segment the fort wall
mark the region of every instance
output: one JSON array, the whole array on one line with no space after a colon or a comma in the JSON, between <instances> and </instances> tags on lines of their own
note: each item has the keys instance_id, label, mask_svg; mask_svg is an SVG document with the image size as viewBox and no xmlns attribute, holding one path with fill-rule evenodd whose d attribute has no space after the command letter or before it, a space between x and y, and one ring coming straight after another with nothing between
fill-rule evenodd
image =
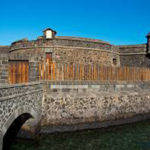
<instances>
[{"instance_id":1,"label":"fort wall","mask_svg":"<svg viewBox=\"0 0 150 150\"><path fill-rule=\"evenodd\" d=\"M147 55L147 45L145 44L142 44L138 45L130 45L118 46L120 54L120 65L123 66L129 66L140 67L138 66L143 67L149 67L150 63L149 59Z\"/></svg>"},{"instance_id":2,"label":"fort wall","mask_svg":"<svg viewBox=\"0 0 150 150\"><path fill-rule=\"evenodd\" d=\"M48 133L59 131L63 131L84 129L93 128L106 127L111 125L127 123L136 121L144 119L149 116L150 108L149 109L150 101L150 96L149 91L150 83L144 83L140 82L136 83L110 83L112 84L107 83L81 82L71 84L67 83L53 82L48 82L45 84L45 88L42 112L41 128L41 132Z\"/></svg>"}]
</instances>

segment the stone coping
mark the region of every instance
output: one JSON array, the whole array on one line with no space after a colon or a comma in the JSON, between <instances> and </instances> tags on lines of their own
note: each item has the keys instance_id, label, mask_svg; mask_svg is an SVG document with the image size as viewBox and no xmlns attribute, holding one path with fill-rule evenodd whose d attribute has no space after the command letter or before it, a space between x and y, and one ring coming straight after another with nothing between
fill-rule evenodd
<instances>
[{"instance_id":1,"label":"stone coping","mask_svg":"<svg viewBox=\"0 0 150 150\"><path fill-rule=\"evenodd\" d=\"M89 38L82 37L68 36L57 36L54 38L60 40L58 39L66 40L71 40L78 41L82 41L85 42L83 41L87 42L100 43L111 45L110 43L102 40Z\"/></svg>"},{"instance_id":2,"label":"stone coping","mask_svg":"<svg viewBox=\"0 0 150 150\"><path fill-rule=\"evenodd\" d=\"M14 84L6 84L0 85L0 89L8 88L21 87L30 86L35 85L39 85L43 83L41 82L28 82L28 83Z\"/></svg>"},{"instance_id":3,"label":"stone coping","mask_svg":"<svg viewBox=\"0 0 150 150\"><path fill-rule=\"evenodd\" d=\"M110 43L102 40L89 38L80 37L70 36L55 36L55 38L51 39L43 39L45 38L33 40L23 39L13 42L12 45L16 44L17 43L26 42L30 43L28 42L36 42L41 40L41 41L56 40L61 40L76 41L89 42L96 43L100 43L108 45L112 45Z\"/></svg>"},{"instance_id":4,"label":"stone coping","mask_svg":"<svg viewBox=\"0 0 150 150\"><path fill-rule=\"evenodd\" d=\"M44 90L41 89L39 90L34 90L22 93L16 94L13 95L0 97L0 102L3 101L9 100L14 98L19 97L26 95L28 95L41 92L42 91Z\"/></svg>"},{"instance_id":5,"label":"stone coping","mask_svg":"<svg viewBox=\"0 0 150 150\"><path fill-rule=\"evenodd\" d=\"M74 90L83 89L99 89L101 91L115 91L119 90L117 91L123 90L127 91L136 90L141 90L139 91L144 90L149 91L150 87L150 82L91 82L93 81L80 82L76 81L72 82L67 81L63 82L59 81L55 82L57 81L44 81L44 85L46 86L46 89L52 89L56 90L55 89L65 90L76 89Z\"/></svg>"},{"instance_id":6,"label":"stone coping","mask_svg":"<svg viewBox=\"0 0 150 150\"><path fill-rule=\"evenodd\" d=\"M41 82L44 83L56 85L107 85L122 84L150 84L150 81L89 81L91 80L81 81L77 80L71 81L68 80L64 81L54 81L46 80Z\"/></svg>"},{"instance_id":7,"label":"stone coping","mask_svg":"<svg viewBox=\"0 0 150 150\"><path fill-rule=\"evenodd\" d=\"M12 48L8 51L11 52L12 52L20 50L32 49L41 48L60 48L73 49L71 48L76 49L82 49L86 50L99 51L111 53L119 55L136 55L134 54L139 55L145 55L146 53L146 49L143 51L139 51L135 52L137 51L133 52L134 51L130 52L123 52L124 49L126 48L142 48L144 47L135 46L136 47L130 47L130 46L128 47L119 47L119 51L114 50L114 51L110 49L108 50L105 49L101 47L100 48L96 48L82 47L68 46L64 46L57 45L53 46L34 46L18 47L10 47ZM121 49L122 48L123 48L123 50ZM144 49L145 48L146 48L145 46Z\"/></svg>"},{"instance_id":8,"label":"stone coping","mask_svg":"<svg viewBox=\"0 0 150 150\"><path fill-rule=\"evenodd\" d=\"M112 85L135 85L133 86L140 85L144 85L144 87L149 86L150 86L150 81L116 81L118 82L114 81L54 81L44 80L46 81L32 82L27 83L15 84L6 84L0 85L0 89L8 88L21 87L36 85L41 85L41 84L45 85L49 84L47 85L66 85L64 86L71 85L69 86L75 85L79 85L91 87L89 86L90 84L92 88L92 84L94 88L94 85L109 85L107 86Z\"/></svg>"},{"instance_id":9,"label":"stone coping","mask_svg":"<svg viewBox=\"0 0 150 150\"><path fill-rule=\"evenodd\" d=\"M144 44L140 44L130 45L119 45L116 47L123 48L138 48L136 47L141 48L146 48L147 46L147 44L145 42Z\"/></svg>"},{"instance_id":10,"label":"stone coping","mask_svg":"<svg viewBox=\"0 0 150 150\"><path fill-rule=\"evenodd\" d=\"M10 47L12 48L8 51L11 52L19 50L33 49L40 48L60 48L75 49L83 49L86 50L84 49L89 50L102 51L106 52L120 54L117 52L113 51L110 49L108 50L101 47L97 48L87 47L71 46L57 45L53 45L55 46L33 46L19 47Z\"/></svg>"}]
</instances>

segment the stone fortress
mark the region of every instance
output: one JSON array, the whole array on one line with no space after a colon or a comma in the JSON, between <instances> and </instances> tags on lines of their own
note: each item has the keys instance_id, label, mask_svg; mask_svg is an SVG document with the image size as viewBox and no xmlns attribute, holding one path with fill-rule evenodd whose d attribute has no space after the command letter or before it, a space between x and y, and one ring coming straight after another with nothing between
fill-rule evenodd
<instances>
[{"instance_id":1,"label":"stone fortress","mask_svg":"<svg viewBox=\"0 0 150 150\"><path fill-rule=\"evenodd\" d=\"M141 80L128 82L130 81L113 82L105 81L106 82L96 81L50 81L52 80L39 81L39 63L47 59L50 61L60 63L81 63L85 64L98 63L102 65L115 67L122 66L143 67L150 68L150 62L149 58L150 48L150 34L147 35L147 44L124 46L115 46L103 41L83 38L65 37L57 37L56 32L49 28L44 31L44 35L33 41L29 41L25 39L12 43L11 46L1 46L0 49L0 150L4 150L8 145L8 140L17 134L12 131L18 131L23 124L25 125L21 128L32 133L42 132L40 133L49 133L58 131L69 131L83 129L104 127L133 122L145 119L150 118L150 84L149 80L145 81ZM15 65L21 64L21 68L23 68L24 73L28 75L28 83L17 84L9 85L8 83L9 75L12 70L9 65ZM17 70L21 70L19 66Z\"/></svg>"},{"instance_id":2,"label":"stone fortress","mask_svg":"<svg viewBox=\"0 0 150 150\"><path fill-rule=\"evenodd\" d=\"M43 31L44 35L37 38L37 40L29 41L28 39L24 39L14 42L9 46L0 46L0 54L1 52L0 59L0 68L4 68L0 70L1 78L0 80L3 84L8 77L5 67L9 62L16 61L27 61L29 64L29 81L36 81L38 77L37 71L38 67L38 63L46 59L46 54L49 54L50 59L54 62L59 63L97 63L108 66L123 66L146 67L150 66L149 52L150 54L150 34L147 35L147 43L138 45L134 45L116 46L104 41L85 38L71 37L63 36L65 37L56 36L56 31L49 28Z\"/></svg>"},{"instance_id":3,"label":"stone fortress","mask_svg":"<svg viewBox=\"0 0 150 150\"><path fill-rule=\"evenodd\" d=\"M149 61L148 57L149 51L149 44L150 34L147 35L148 42L145 44L136 45L116 46L104 41L85 38L71 37L63 36L65 37L57 36L56 35L56 31L53 30L49 28L47 28L47 29L43 31L44 35L37 38L37 40L31 41L27 41L29 40L25 39L18 41L12 43L10 47L1 47L2 53L5 49L9 49L9 59L18 58L16 57L20 55L20 60L22 55L24 55L24 59L29 59L29 61L33 59L36 61L41 59L44 58L44 53L51 52L53 61L57 62L66 63L100 63L105 65L118 66L147 66ZM32 57L29 58L29 56L33 56ZM34 55L35 57L34 59L33 57ZM37 55L38 58L36 58Z\"/></svg>"}]
</instances>

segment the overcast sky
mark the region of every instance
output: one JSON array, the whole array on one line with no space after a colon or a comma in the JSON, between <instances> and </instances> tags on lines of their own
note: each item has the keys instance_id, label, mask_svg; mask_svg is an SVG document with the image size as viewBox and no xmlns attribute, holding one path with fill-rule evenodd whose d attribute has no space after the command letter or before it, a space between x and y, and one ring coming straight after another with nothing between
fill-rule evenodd
<instances>
[{"instance_id":1,"label":"overcast sky","mask_svg":"<svg viewBox=\"0 0 150 150\"><path fill-rule=\"evenodd\" d=\"M13 41L25 38L32 40L36 39L38 36L42 35L42 30L49 27L57 31L57 36L70 36L85 37L104 40L116 45L129 44L135 44L146 43L146 39L145 37L148 32L150 32L150 0L0 0L0 45L10 45Z\"/></svg>"}]
</instances>

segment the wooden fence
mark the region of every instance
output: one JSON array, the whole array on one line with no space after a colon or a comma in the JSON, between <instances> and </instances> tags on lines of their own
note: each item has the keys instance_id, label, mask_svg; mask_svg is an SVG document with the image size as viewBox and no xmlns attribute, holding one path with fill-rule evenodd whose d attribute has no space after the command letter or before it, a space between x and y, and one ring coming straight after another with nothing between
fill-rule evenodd
<instances>
[{"instance_id":1,"label":"wooden fence","mask_svg":"<svg viewBox=\"0 0 150 150\"><path fill-rule=\"evenodd\" d=\"M42 63L40 64L39 65L39 80L51 80L56 81L75 80L92 80L98 81L96 80L103 81L146 81L150 80L150 69L148 68L128 67L110 67L102 66L98 64L86 64L88 65L82 64L68 64L48 63Z\"/></svg>"}]
</instances>

